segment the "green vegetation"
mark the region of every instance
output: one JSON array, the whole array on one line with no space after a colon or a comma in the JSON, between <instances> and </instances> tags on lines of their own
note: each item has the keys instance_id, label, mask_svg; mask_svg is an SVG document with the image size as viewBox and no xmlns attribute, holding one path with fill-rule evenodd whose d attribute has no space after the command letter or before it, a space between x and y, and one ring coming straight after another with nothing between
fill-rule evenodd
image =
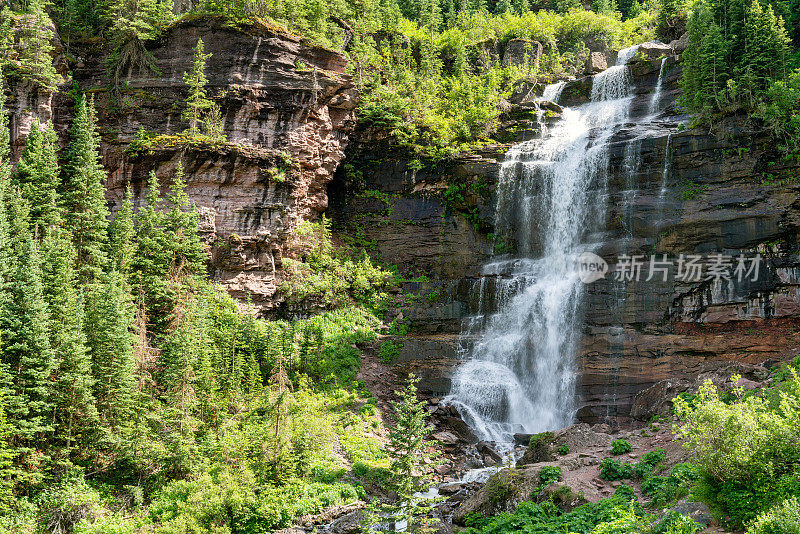
<instances>
[{"instance_id":1,"label":"green vegetation","mask_svg":"<svg viewBox=\"0 0 800 534\"><path fill-rule=\"evenodd\" d=\"M795 534L800 533L800 504L796 497L791 497L781 504L762 514L751 524L747 530L747 534Z\"/></svg>"},{"instance_id":2,"label":"green vegetation","mask_svg":"<svg viewBox=\"0 0 800 534\"><path fill-rule=\"evenodd\" d=\"M283 260L286 273L286 281L280 286L290 303L305 301L312 302L326 308L346 306L353 301L376 310L384 306L387 296L385 291L392 283L394 278L391 273L374 265L368 255L362 250L356 255L345 249L334 247L331 241L330 221L324 217L319 223L304 222L299 225L296 231L297 244L306 250L304 261L288 258Z\"/></svg>"},{"instance_id":3,"label":"green vegetation","mask_svg":"<svg viewBox=\"0 0 800 534\"><path fill-rule=\"evenodd\" d=\"M697 467L700 479L693 493L709 503L725 522L739 529L784 500L800 495L800 478L797 473L800 453L797 419L800 414L800 382L796 369L790 367L787 371L790 378L774 388L758 394L747 394L739 387L732 388L733 400L726 403L716 388L709 382L702 386L693 405L681 398L675 400L676 411L685 422L678 429L693 457L692 461ZM734 385L739 377L732 378Z\"/></svg>"},{"instance_id":4,"label":"green vegetation","mask_svg":"<svg viewBox=\"0 0 800 534\"><path fill-rule=\"evenodd\" d=\"M585 504L569 512L563 512L551 502L540 503L522 502L513 513L503 513L490 518L472 517L468 528L461 532L468 534L498 534L510 532L526 532L534 534L549 534L555 532L566 532L580 534L693 534L701 527L689 518L676 513L666 514L660 519L645 513L635 500L633 490L625 486L618 488L614 496L592 503Z\"/></svg>"},{"instance_id":5,"label":"green vegetation","mask_svg":"<svg viewBox=\"0 0 800 534\"><path fill-rule=\"evenodd\" d=\"M611 446L611 453L616 456L628 453L632 451L632 446L628 440L622 439L617 439L612 441Z\"/></svg>"},{"instance_id":6,"label":"green vegetation","mask_svg":"<svg viewBox=\"0 0 800 534\"><path fill-rule=\"evenodd\" d=\"M682 102L685 107L697 114L699 121L710 122L722 115L742 110L764 123L778 142L778 148L787 156L797 155L800 109L800 101L797 97L798 85L797 55L793 54L792 41L800 39L800 12L796 2L789 0L762 1L756 0L697 0L689 7L688 22L689 46L683 55L684 73L680 82L683 90Z\"/></svg>"},{"instance_id":7,"label":"green vegetation","mask_svg":"<svg viewBox=\"0 0 800 534\"><path fill-rule=\"evenodd\" d=\"M298 288L314 287L339 300L309 317L292 321L259 319L206 279L206 253L198 233L198 214L185 192L182 166L169 176L152 174L137 210L129 190L111 223L105 201L105 171L101 165L94 103L77 94L69 144L58 164L56 139L51 126L34 124L16 170L11 170L8 122L0 93L0 373L0 532L22 534L47 531L86 533L131 532L265 532L289 526L297 516L366 498L364 487L388 469L395 481L414 470L412 489L422 487L416 473L424 451L404 458L405 472L389 461L399 458L400 437L425 435L428 428L417 423L420 406L410 385L396 409L398 430L391 428L389 452L379 445L385 430L375 401L355 379L362 357L358 345L374 341L383 325L375 313L392 275L362 259L355 262L331 243L326 221L306 227L308 257L296 261L289 289L299 304ZM331 290L322 271L328 268L347 269L353 276Z\"/></svg>"},{"instance_id":8,"label":"green vegetation","mask_svg":"<svg viewBox=\"0 0 800 534\"><path fill-rule=\"evenodd\" d=\"M546 486L551 483L560 481L562 478L562 472L560 467L556 466L544 466L540 472L539 476L541 485Z\"/></svg>"},{"instance_id":9,"label":"green vegetation","mask_svg":"<svg viewBox=\"0 0 800 534\"><path fill-rule=\"evenodd\" d=\"M654 38L656 7L628 0L619 3L601 0L588 12L576 1L503 0L484 2L469 0L432 0L426 3L408 0L354 2L343 0L328 2L209 0L180 5L169 0L56 0L50 12L65 42L91 47L103 42L114 52L107 57L108 84L118 95L127 72L143 71L160 76L147 45L182 20L206 17L246 31L266 27L301 35L321 45L344 51L349 58L348 67L363 95L359 109L359 122L385 129L418 156L437 159L494 141L503 105L519 79L541 84L581 72L588 55L587 41L601 47L618 48ZM19 48L36 53L10 62L14 71L54 90L63 81L53 68L47 41L52 34L44 2L15 0L10 7L28 13L23 17L8 10L8 18L15 22L0 26L0 49L15 32L33 45ZM192 134L200 133L200 125L206 126L204 136L218 138L219 108L203 92L202 63L210 58L198 41L194 67L187 75L190 109L184 117ZM502 65L501 58L506 44L513 39L536 40L544 46L542 59L537 61L532 43L518 65ZM16 27L23 18L36 20L23 31ZM296 69L316 71L314 67L299 64Z\"/></svg>"},{"instance_id":10,"label":"green vegetation","mask_svg":"<svg viewBox=\"0 0 800 534\"><path fill-rule=\"evenodd\" d=\"M189 87L189 95L186 101L186 108L182 117L189 123L188 135L195 136L200 132L202 124L206 136L213 141L223 141L225 136L222 132L221 115L219 106L207 97L206 91L207 79L205 75L206 62L212 55L204 53L204 44L202 39L198 39L194 53L193 66L191 70L184 73L183 80Z\"/></svg>"},{"instance_id":11,"label":"green vegetation","mask_svg":"<svg viewBox=\"0 0 800 534\"><path fill-rule=\"evenodd\" d=\"M633 473L631 464L627 464L615 459L607 458L600 463L599 470L601 479L612 481L621 480L631 478Z\"/></svg>"},{"instance_id":12,"label":"green vegetation","mask_svg":"<svg viewBox=\"0 0 800 534\"><path fill-rule=\"evenodd\" d=\"M365 514L365 525L368 530L373 530L387 515L393 517L395 521L405 521L409 532L424 534L437 532L433 525L437 520L431 516L435 499L416 496L432 487L434 483L430 475L436 464L436 453L430 451L435 443L425 439L432 429L427 422L430 417L423 402L418 400L416 386L419 380L412 373L400 393L400 400L393 403L394 411L394 425L389 431L389 441L388 452L390 457L389 476L384 488L398 496L394 502L374 500Z\"/></svg>"}]
</instances>

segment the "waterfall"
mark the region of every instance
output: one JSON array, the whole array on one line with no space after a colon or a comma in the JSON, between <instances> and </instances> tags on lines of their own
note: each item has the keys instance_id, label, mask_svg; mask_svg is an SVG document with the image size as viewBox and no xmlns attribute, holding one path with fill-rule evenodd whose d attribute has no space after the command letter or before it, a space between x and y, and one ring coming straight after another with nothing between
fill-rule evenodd
<instances>
[{"instance_id":1,"label":"waterfall","mask_svg":"<svg viewBox=\"0 0 800 534\"><path fill-rule=\"evenodd\" d=\"M649 106L648 114L651 115L655 114L658 110L661 99L664 73L667 57L665 56L661 62L657 83L652 95L651 100Z\"/></svg>"},{"instance_id":2,"label":"waterfall","mask_svg":"<svg viewBox=\"0 0 800 534\"><path fill-rule=\"evenodd\" d=\"M482 275L473 290L483 293L473 299L482 303L480 309L463 323L461 352L464 362L455 370L450 394L444 402L456 407L480 439L509 444L516 432L533 433L569 425L574 418L575 384L574 360L583 290L575 268L575 258L582 252L598 249L597 235L605 215L605 190L609 158L609 142L617 127L626 121L632 99L628 68L619 64L594 77L590 102L574 109L564 107L561 120L543 133L542 137L514 145L507 153L500 170L494 232L516 247L514 254L495 257L483 267ZM556 99L562 87L548 86L545 96Z\"/></svg>"},{"instance_id":3,"label":"waterfall","mask_svg":"<svg viewBox=\"0 0 800 534\"><path fill-rule=\"evenodd\" d=\"M671 176L672 172L673 157L672 154L672 133L669 133L666 140L664 161L664 165L662 171L662 179L656 205L657 207L657 214L659 218L659 223L653 226L658 230L660 230L660 226L663 226L664 210L665 197L668 189L668 182Z\"/></svg>"},{"instance_id":4,"label":"waterfall","mask_svg":"<svg viewBox=\"0 0 800 534\"><path fill-rule=\"evenodd\" d=\"M566 84L567 83L562 81L553 84L547 85L543 91L542 96L540 100L553 102L557 103L560 96Z\"/></svg>"},{"instance_id":5,"label":"waterfall","mask_svg":"<svg viewBox=\"0 0 800 534\"><path fill-rule=\"evenodd\" d=\"M641 45L635 45L630 47L622 49L618 52L616 63L616 66L624 66L629 60L635 56L639 49Z\"/></svg>"}]
</instances>

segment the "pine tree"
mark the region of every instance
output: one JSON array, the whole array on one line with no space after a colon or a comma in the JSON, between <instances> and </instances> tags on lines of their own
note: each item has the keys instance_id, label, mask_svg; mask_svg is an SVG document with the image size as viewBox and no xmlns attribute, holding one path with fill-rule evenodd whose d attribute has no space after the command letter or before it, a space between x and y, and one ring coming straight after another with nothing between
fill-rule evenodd
<instances>
[{"instance_id":1,"label":"pine tree","mask_svg":"<svg viewBox=\"0 0 800 534\"><path fill-rule=\"evenodd\" d=\"M38 250L32 237L22 234L13 239L18 244L13 248L19 251L15 264L14 275L11 281L10 296L0 314L0 327L2 331L2 351L4 367L10 371L12 380L6 399L6 412L12 427L9 440L10 447L18 458L17 462L27 469L18 475L24 484L37 484L43 479L42 464L48 462L48 456L39 452L47 449L48 438L52 435L55 400L55 390L53 386L53 375L57 365L48 335L49 317L43 292L41 266ZM25 209L16 209L11 212L16 216L25 213Z\"/></svg>"},{"instance_id":2,"label":"pine tree","mask_svg":"<svg viewBox=\"0 0 800 534\"><path fill-rule=\"evenodd\" d=\"M57 225L60 221L58 201L59 171L57 156L57 138L51 124L47 124L43 130L38 121L34 121L22 152L16 174L16 182L20 185L23 195L31 208L30 219L32 227L38 227L42 230Z\"/></svg>"},{"instance_id":3,"label":"pine tree","mask_svg":"<svg viewBox=\"0 0 800 534\"><path fill-rule=\"evenodd\" d=\"M658 0L657 30L658 34L666 39L675 37L673 30L679 20L682 9L683 0Z\"/></svg>"},{"instance_id":4,"label":"pine tree","mask_svg":"<svg viewBox=\"0 0 800 534\"><path fill-rule=\"evenodd\" d=\"M74 269L74 254L69 234L61 228L51 228L42 243L44 266L43 273L45 298L49 304L50 318L49 332L50 340L58 366L56 389L56 435L65 446L65 456L68 461L73 443L86 444L96 427L97 417L93 393L94 381L84 328L84 306L76 281Z\"/></svg>"},{"instance_id":5,"label":"pine tree","mask_svg":"<svg viewBox=\"0 0 800 534\"><path fill-rule=\"evenodd\" d=\"M687 25L689 45L683 55L683 76L680 82L683 90L682 102L690 110L701 113L707 113L720 107L720 94L728 79L726 52L721 30L714 21L711 10L706 3L701 1L695 4Z\"/></svg>"},{"instance_id":6,"label":"pine tree","mask_svg":"<svg viewBox=\"0 0 800 534\"><path fill-rule=\"evenodd\" d=\"M111 267L125 277L129 275L134 256L136 249L136 234L132 196L132 191L128 186L125 196L117 213L109 228L111 259Z\"/></svg>"},{"instance_id":7,"label":"pine tree","mask_svg":"<svg viewBox=\"0 0 800 534\"><path fill-rule=\"evenodd\" d=\"M396 494L398 499L396 503L373 504L365 515L367 524L370 528L388 514L396 521L406 521L408 532L429 533L436 531L432 524L435 520L428 517L433 510L434 500L416 497L416 494L425 492L434 484L429 472L436 466L435 452L427 452L435 445L425 437L433 430L428 423L429 415L425 409L424 403L418 399L416 383L420 380L412 374L408 377L404 389L399 392L400 400L393 402L393 425L389 430L389 443L388 452L391 459L390 470L392 477L388 488Z\"/></svg>"},{"instance_id":8,"label":"pine tree","mask_svg":"<svg viewBox=\"0 0 800 534\"><path fill-rule=\"evenodd\" d=\"M91 351L93 372L95 384L94 391L97 409L102 422L115 432L120 432L131 420L136 382L135 378L136 366L134 358L132 329L133 321L133 308L123 280L119 273L113 271L103 275L101 281L93 286L87 296L87 312L86 321L87 341Z\"/></svg>"},{"instance_id":9,"label":"pine tree","mask_svg":"<svg viewBox=\"0 0 800 534\"><path fill-rule=\"evenodd\" d=\"M173 255L170 266L172 270L182 277L186 276L193 277L204 272L207 256L198 232L199 214L185 191L186 185L183 164L179 163L173 180L167 200L171 208L166 217L166 228L173 246Z\"/></svg>"},{"instance_id":10,"label":"pine tree","mask_svg":"<svg viewBox=\"0 0 800 534\"><path fill-rule=\"evenodd\" d=\"M55 91L59 85L63 82L63 78L57 73L52 61L53 46L50 42L54 35L51 21L45 10L46 0L28 0L28 10L30 14L19 33L19 60L24 76L36 82L51 91Z\"/></svg>"},{"instance_id":11,"label":"pine tree","mask_svg":"<svg viewBox=\"0 0 800 534\"><path fill-rule=\"evenodd\" d=\"M93 102L87 103L85 97L79 95L76 99L76 115L70 129L71 140L67 155L68 162L64 170L64 189L61 196L66 224L72 235L76 256L76 264L80 283L89 283L97 280L107 265L106 249L108 224L108 211L105 201L105 189L106 173L99 160L99 139Z\"/></svg>"},{"instance_id":12,"label":"pine tree","mask_svg":"<svg viewBox=\"0 0 800 534\"><path fill-rule=\"evenodd\" d=\"M5 409L4 392L0 389L0 517L4 516L10 512L13 501L13 485L11 479L13 473L12 464L13 455L8 446L7 440L10 434L11 429L7 421ZM0 384L5 382L3 374L7 372L0 365Z\"/></svg>"},{"instance_id":13,"label":"pine tree","mask_svg":"<svg viewBox=\"0 0 800 534\"><path fill-rule=\"evenodd\" d=\"M146 206L136 214L138 225L138 247L132 266L131 280L134 287L143 292L147 314L152 320L152 333L157 337L163 337L169 329L169 322L179 293L193 284L199 274L203 273L206 256L197 228L198 215L184 191L183 170L179 165L165 206L161 198L158 178L154 172L150 174ZM162 209L169 206L170 210L166 212Z\"/></svg>"},{"instance_id":14,"label":"pine tree","mask_svg":"<svg viewBox=\"0 0 800 534\"><path fill-rule=\"evenodd\" d=\"M173 0L112 0L110 7L107 11L106 21L110 29L113 52L110 57L109 66L114 87L119 87L124 74L131 71L136 72L148 71L158 73L153 57L147 49L144 42L157 37L162 29L173 20Z\"/></svg>"},{"instance_id":15,"label":"pine tree","mask_svg":"<svg viewBox=\"0 0 800 534\"><path fill-rule=\"evenodd\" d=\"M205 123L204 118L208 110L215 104L207 97L206 88L208 81L205 74L206 61L213 55L204 53L204 44L202 39L198 39L194 52L193 65L191 70L184 73L183 80L189 87L189 95L186 101L186 108L183 114L183 118L189 122L188 134L195 135L199 134L201 130L201 126Z\"/></svg>"},{"instance_id":16,"label":"pine tree","mask_svg":"<svg viewBox=\"0 0 800 534\"><path fill-rule=\"evenodd\" d=\"M744 53L736 70L743 81L743 85L750 105L755 105L757 97L765 91L772 79L784 76L787 62L789 39L783 26L783 21L775 16L771 6L763 7L758 0L753 0L748 7L745 17L744 30Z\"/></svg>"}]
</instances>

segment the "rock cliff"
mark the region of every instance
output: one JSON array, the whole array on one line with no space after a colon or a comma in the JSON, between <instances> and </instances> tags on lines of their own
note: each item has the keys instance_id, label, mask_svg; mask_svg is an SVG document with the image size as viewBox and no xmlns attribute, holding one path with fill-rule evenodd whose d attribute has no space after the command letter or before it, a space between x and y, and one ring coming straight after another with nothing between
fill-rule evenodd
<instances>
[{"instance_id":1,"label":"rock cliff","mask_svg":"<svg viewBox=\"0 0 800 534\"><path fill-rule=\"evenodd\" d=\"M95 98L103 140L103 162L109 172L109 205L113 213L128 186L133 190L135 202L141 202L149 171L155 171L166 188L180 161L186 169L188 195L200 211L211 249L211 275L236 297L248 298L265 312L277 304L275 294L281 279L281 257L293 253L288 238L301 220L317 218L327 207L326 187L344 154L359 95L346 72L346 60L341 54L312 44L292 34L264 26L233 27L215 19L184 19L167 30L160 39L147 46L152 58L152 69L123 68L116 88L109 86L106 55L79 48L73 51L76 57L72 71L76 83ZM188 127L181 117L188 91L182 74L191 68L194 45L202 37L206 52L212 54L207 63L208 93L221 107L226 144L221 147L184 144L176 135ZM19 105L12 107L14 144L21 145L33 117L53 121L63 131L70 120L71 98L64 92L55 96L13 87ZM140 129L165 137L150 150L132 153L127 149Z\"/></svg>"}]
</instances>

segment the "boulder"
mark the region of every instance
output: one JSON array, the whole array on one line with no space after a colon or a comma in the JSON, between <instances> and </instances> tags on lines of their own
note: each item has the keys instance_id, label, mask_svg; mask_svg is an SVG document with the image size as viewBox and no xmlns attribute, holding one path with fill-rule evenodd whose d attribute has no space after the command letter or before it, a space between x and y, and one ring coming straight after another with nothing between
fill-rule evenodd
<instances>
[{"instance_id":1,"label":"boulder","mask_svg":"<svg viewBox=\"0 0 800 534\"><path fill-rule=\"evenodd\" d=\"M502 64L506 67L511 66L525 66L533 70L537 68L542 54L542 45L537 41L522 39L512 39L507 44L503 56Z\"/></svg>"},{"instance_id":2,"label":"boulder","mask_svg":"<svg viewBox=\"0 0 800 534\"><path fill-rule=\"evenodd\" d=\"M454 434L450 432L445 431L441 432L437 432L432 435L433 439L444 445L455 445L460 441L458 437Z\"/></svg>"},{"instance_id":3,"label":"boulder","mask_svg":"<svg viewBox=\"0 0 800 534\"><path fill-rule=\"evenodd\" d=\"M636 55L642 55L647 59L657 59L667 55L674 55L674 50L670 45L657 42L650 42L641 44Z\"/></svg>"},{"instance_id":4,"label":"boulder","mask_svg":"<svg viewBox=\"0 0 800 534\"><path fill-rule=\"evenodd\" d=\"M477 441L477 438L469 427L460 416L448 416L443 418L443 423L456 435L462 440L472 444Z\"/></svg>"},{"instance_id":5,"label":"boulder","mask_svg":"<svg viewBox=\"0 0 800 534\"><path fill-rule=\"evenodd\" d=\"M363 511L357 510L341 517L332 522L328 531L332 534L356 534L362 532L362 522L364 518Z\"/></svg>"},{"instance_id":6,"label":"boulder","mask_svg":"<svg viewBox=\"0 0 800 534\"><path fill-rule=\"evenodd\" d=\"M522 469L518 468L506 469L499 471L490 477L481 489L462 502L455 511L453 517L453 522L462 526L467 515L471 513L477 513L485 517L492 516L504 511L513 512L519 503L530 499L530 494L539 487L539 480L540 466Z\"/></svg>"},{"instance_id":7,"label":"boulder","mask_svg":"<svg viewBox=\"0 0 800 534\"><path fill-rule=\"evenodd\" d=\"M512 94L509 99L511 104L518 104L531 102L535 100L537 90L542 86L534 80L523 79L515 83Z\"/></svg>"},{"instance_id":8,"label":"boulder","mask_svg":"<svg viewBox=\"0 0 800 534\"><path fill-rule=\"evenodd\" d=\"M554 433L549 431L533 435L530 439L530 443L522 457L518 460L517 465L526 465L552 461L555 459L555 454L558 444Z\"/></svg>"},{"instance_id":9,"label":"boulder","mask_svg":"<svg viewBox=\"0 0 800 534\"><path fill-rule=\"evenodd\" d=\"M566 444L572 452L577 452L585 449L606 447L610 446L612 438L609 434L593 428L588 423L579 423L554 432L556 446Z\"/></svg>"},{"instance_id":10,"label":"boulder","mask_svg":"<svg viewBox=\"0 0 800 534\"><path fill-rule=\"evenodd\" d=\"M485 458L490 458L496 463L502 463L503 458L497 451L485 442L479 442L476 446L477 451Z\"/></svg>"},{"instance_id":11,"label":"boulder","mask_svg":"<svg viewBox=\"0 0 800 534\"><path fill-rule=\"evenodd\" d=\"M708 526L712 522L713 517L708 506L703 503L687 501L682 500L670 509L678 512L689 517L698 523Z\"/></svg>"},{"instance_id":12,"label":"boulder","mask_svg":"<svg viewBox=\"0 0 800 534\"><path fill-rule=\"evenodd\" d=\"M679 394L692 390L695 384L693 381L682 379L669 379L660 381L638 393L634 397L631 409L631 417L640 421L649 421L652 417L668 415L671 413L672 405L672 400Z\"/></svg>"},{"instance_id":13,"label":"boulder","mask_svg":"<svg viewBox=\"0 0 800 534\"><path fill-rule=\"evenodd\" d=\"M540 491L536 497L536 502L541 503L551 501L559 508L565 512L569 512L581 505L589 502L582 496L575 493L569 485L556 483L551 483Z\"/></svg>"},{"instance_id":14,"label":"boulder","mask_svg":"<svg viewBox=\"0 0 800 534\"><path fill-rule=\"evenodd\" d=\"M682 34L680 38L677 39L670 42L669 45L673 50L675 54L682 54L687 48L689 43L688 32Z\"/></svg>"},{"instance_id":15,"label":"boulder","mask_svg":"<svg viewBox=\"0 0 800 534\"><path fill-rule=\"evenodd\" d=\"M585 74L589 75L596 74L605 70L608 68L608 59L606 54L602 52L592 52L588 57L585 70Z\"/></svg>"}]
</instances>

